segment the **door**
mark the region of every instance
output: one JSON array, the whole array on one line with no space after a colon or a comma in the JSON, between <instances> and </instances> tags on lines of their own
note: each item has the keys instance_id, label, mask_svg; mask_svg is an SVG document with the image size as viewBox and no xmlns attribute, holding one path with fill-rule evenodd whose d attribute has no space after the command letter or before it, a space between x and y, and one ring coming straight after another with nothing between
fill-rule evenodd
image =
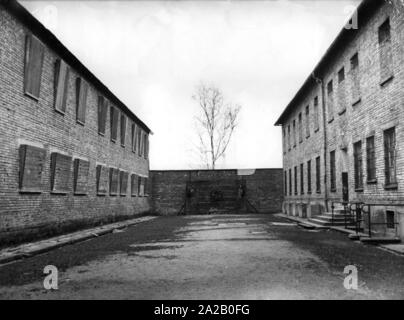
<instances>
[{"instance_id":1,"label":"door","mask_svg":"<svg viewBox=\"0 0 404 320\"><path fill-rule=\"evenodd\" d=\"M342 192L343 202L349 202L349 192L348 177L348 173L346 172L342 172Z\"/></svg>"}]
</instances>

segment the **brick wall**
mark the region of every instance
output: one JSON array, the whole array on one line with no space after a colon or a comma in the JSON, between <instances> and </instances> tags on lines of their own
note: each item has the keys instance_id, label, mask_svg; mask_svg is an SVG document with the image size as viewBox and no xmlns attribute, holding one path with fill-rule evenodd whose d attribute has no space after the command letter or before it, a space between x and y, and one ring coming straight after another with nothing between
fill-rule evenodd
<instances>
[{"instance_id":1,"label":"brick wall","mask_svg":"<svg viewBox=\"0 0 404 320\"><path fill-rule=\"evenodd\" d=\"M152 208L155 213L162 215L177 215L184 204L186 200L186 193L187 181L192 183L200 181L207 182L211 190L224 188L229 185L234 181L235 189L237 188L237 182L244 181L246 188L246 197L252 206L256 208L261 213L271 213L280 212L283 198L282 190L283 180L282 169L258 169L254 170L191 170L157 171L150 171ZM243 207L242 212L252 211L251 207L247 208ZM225 212L231 213L238 210L236 209ZM215 208L215 203L210 205ZM206 213L201 211L200 213Z\"/></svg>"},{"instance_id":2,"label":"brick wall","mask_svg":"<svg viewBox=\"0 0 404 320\"><path fill-rule=\"evenodd\" d=\"M359 16L359 30L350 30L350 36L322 61L321 66L308 86L304 87L299 99L295 101L292 109L282 121L284 131L295 119L297 123L299 112L304 114L305 108L318 92L323 120L320 124L320 130L315 133L312 117L310 121L310 136L301 143L297 142L297 146L289 151L285 147L283 160L284 170L292 169L298 165L298 195L294 195L294 177L292 177L292 194L285 197L284 210L287 214L304 216L303 207L308 207L307 216L314 215L330 208L331 201L342 201L342 172L348 172L349 200L376 203L404 203L404 166L403 141L404 129L402 125L403 120L404 94L403 90L404 84L404 6L397 1L392 6L385 1L378 1L378 7L373 13ZM385 188L384 130L395 127L396 136L397 188L393 189ZM381 66L386 64L386 59L381 57L378 35L379 27L389 18L391 29L391 54L389 58L394 77L387 82L382 79L384 73ZM366 139L371 136L375 136L376 181L367 184ZM363 190L355 189L353 144L362 141ZM300 193L300 164L305 163L304 171L308 160L312 160L312 194ZM372 212L376 220L380 220L380 211L393 210L396 214L396 221L401 223L396 232L404 239L404 227L400 221L404 221L404 207L394 206L376 207ZM315 171L313 159L321 154L321 194L315 194ZM330 181L330 151L335 151L336 161L336 189L332 191ZM355 75L352 71L351 58L358 52L359 65ZM327 84L333 82L332 102L327 95ZM341 82L338 74L343 67L345 72L345 80ZM307 175L305 171L303 183L307 184ZM320 96L324 90L324 105ZM316 210L310 210L314 205ZM329 111L333 105L333 112Z\"/></svg>"},{"instance_id":3,"label":"brick wall","mask_svg":"<svg viewBox=\"0 0 404 320\"><path fill-rule=\"evenodd\" d=\"M54 110L54 65L58 56L49 46L45 46L45 52L43 65L40 96L38 101L24 94L24 67L25 37L30 31L6 9L0 5L0 164L0 242L12 241L16 242L25 239L34 238L60 232L70 229L126 218L149 212L149 197L132 197L129 182L127 196L109 196L97 196L96 187L96 165L100 164L148 177L149 161L131 150L131 131L129 125L126 134L126 147L121 147L119 131L116 143L110 140L110 113L107 112L105 137L98 134L97 113L98 95L104 95L88 79L84 78L89 84L85 125L76 123L76 77L84 77L71 65L68 86L67 108L64 115ZM39 188L40 193L21 193L19 187L20 158L19 151L21 145L35 146L45 150L45 156L42 175L42 184ZM51 193L51 153L58 153L71 157L70 178L67 193ZM87 192L83 195L74 194L72 187L73 183L73 161L78 158L89 162ZM42 35L35 34L40 40Z\"/></svg>"}]
</instances>

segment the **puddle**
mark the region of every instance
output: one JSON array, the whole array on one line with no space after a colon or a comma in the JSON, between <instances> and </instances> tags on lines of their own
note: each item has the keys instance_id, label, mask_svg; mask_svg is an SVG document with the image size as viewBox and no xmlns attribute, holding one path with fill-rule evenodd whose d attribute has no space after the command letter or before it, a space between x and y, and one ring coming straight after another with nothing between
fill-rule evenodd
<instances>
[{"instance_id":1,"label":"puddle","mask_svg":"<svg viewBox=\"0 0 404 320\"><path fill-rule=\"evenodd\" d=\"M296 224L294 223L286 223L276 222L272 222L269 224L276 226L296 226Z\"/></svg>"}]
</instances>

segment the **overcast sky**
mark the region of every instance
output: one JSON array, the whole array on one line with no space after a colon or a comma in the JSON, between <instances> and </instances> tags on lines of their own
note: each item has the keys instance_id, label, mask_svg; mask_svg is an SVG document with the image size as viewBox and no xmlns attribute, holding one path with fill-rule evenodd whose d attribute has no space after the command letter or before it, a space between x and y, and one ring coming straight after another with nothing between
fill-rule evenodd
<instances>
[{"instance_id":1,"label":"overcast sky","mask_svg":"<svg viewBox=\"0 0 404 320\"><path fill-rule=\"evenodd\" d=\"M51 31L103 82L137 115L151 128L154 134L150 139L150 169L187 169L201 167L192 147L196 142L194 118L199 108L191 98L200 80L213 84L222 89L227 99L242 106L239 123L224 160L219 164L219 168L257 168L282 167L282 152L281 129L273 126L275 121L300 87L343 26L353 8L358 5L359 1L312 1L305 0L283 1L160 1L26 1L21 3Z\"/></svg>"}]
</instances>

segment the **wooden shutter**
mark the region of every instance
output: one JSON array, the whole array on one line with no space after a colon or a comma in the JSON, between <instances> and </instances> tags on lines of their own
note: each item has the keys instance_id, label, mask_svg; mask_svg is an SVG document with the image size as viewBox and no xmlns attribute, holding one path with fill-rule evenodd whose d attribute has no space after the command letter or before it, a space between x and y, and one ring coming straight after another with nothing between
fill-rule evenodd
<instances>
[{"instance_id":1,"label":"wooden shutter","mask_svg":"<svg viewBox=\"0 0 404 320\"><path fill-rule=\"evenodd\" d=\"M111 140L114 142L116 142L117 136L118 118L118 111L114 108L116 107L111 106L110 113L110 120L111 136Z\"/></svg>"},{"instance_id":2,"label":"wooden shutter","mask_svg":"<svg viewBox=\"0 0 404 320\"><path fill-rule=\"evenodd\" d=\"M24 88L25 93L30 96L36 99L39 99L42 70L43 65L44 53L44 47L40 41L36 37L32 35L26 35L25 63Z\"/></svg>"},{"instance_id":3,"label":"wooden shutter","mask_svg":"<svg viewBox=\"0 0 404 320\"><path fill-rule=\"evenodd\" d=\"M136 136L137 128L136 123L132 123L132 151L136 153Z\"/></svg>"},{"instance_id":4,"label":"wooden shutter","mask_svg":"<svg viewBox=\"0 0 404 320\"><path fill-rule=\"evenodd\" d=\"M71 166L72 158L68 156L58 153L51 153L51 192L54 193L65 194L69 191L71 170Z\"/></svg>"},{"instance_id":5,"label":"wooden shutter","mask_svg":"<svg viewBox=\"0 0 404 320\"><path fill-rule=\"evenodd\" d=\"M98 99L98 133L102 135L105 135L106 123L107 103L108 103L106 99L102 96L99 96Z\"/></svg>"},{"instance_id":6,"label":"wooden shutter","mask_svg":"<svg viewBox=\"0 0 404 320\"><path fill-rule=\"evenodd\" d=\"M137 196L138 194L138 176L136 174L132 174L131 177L131 196Z\"/></svg>"},{"instance_id":7,"label":"wooden shutter","mask_svg":"<svg viewBox=\"0 0 404 320\"><path fill-rule=\"evenodd\" d=\"M81 159L75 159L74 162L74 184L73 182L74 190L74 194L79 195L83 195L87 194L88 177L89 173L89 162Z\"/></svg>"},{"instance_id":8,"label":"wooden shutter","mask_svg":"<svg viewBox=\"0 0 404 320\"><path fill-rule=\"evenodd\" d=\"M64 114L66 109L66 105L68 89L68 82L69 70L67 65L62 59L57 59L55 65L55 76L54 89L55 93L54 98L54 106L56 110Z\"/></svg>"},{"instance_id":9,"label":"wooden shutter","mask_svg":"<svg viewBox=\"0 0 404 320\"><path fill-rule=\"evenodd\" d=\"M77 122L83 124L85 123L86 109L88 85L82 78L77 78L76 83L76 99L77 103L76 114L76 118Z\"/></svg>"},{"instance_id":10,"label":"wooden shutter","mask_svg":"<svg viewBox=\"0 0 404 320\"><path fill-rule=\"evenodd\" d=\"M121 112L120 129L120 133L121 145L124 146L125 146L126 134L126 116L122 113Z\"/></svg>"},{"instance_id":11,"label":"wooden shutter","mask_svg":"<svg viewBox=\"0 0 404 320\"><path fill-rule=\"evenodd\" d=\"M19 184L20 192L41 193L42 191L42 174L44 170L46 155L46 150L44 149L28 145L21 145L19 151L19 160L20 164L19 173Z\"/></svg>"}]
</instances>

